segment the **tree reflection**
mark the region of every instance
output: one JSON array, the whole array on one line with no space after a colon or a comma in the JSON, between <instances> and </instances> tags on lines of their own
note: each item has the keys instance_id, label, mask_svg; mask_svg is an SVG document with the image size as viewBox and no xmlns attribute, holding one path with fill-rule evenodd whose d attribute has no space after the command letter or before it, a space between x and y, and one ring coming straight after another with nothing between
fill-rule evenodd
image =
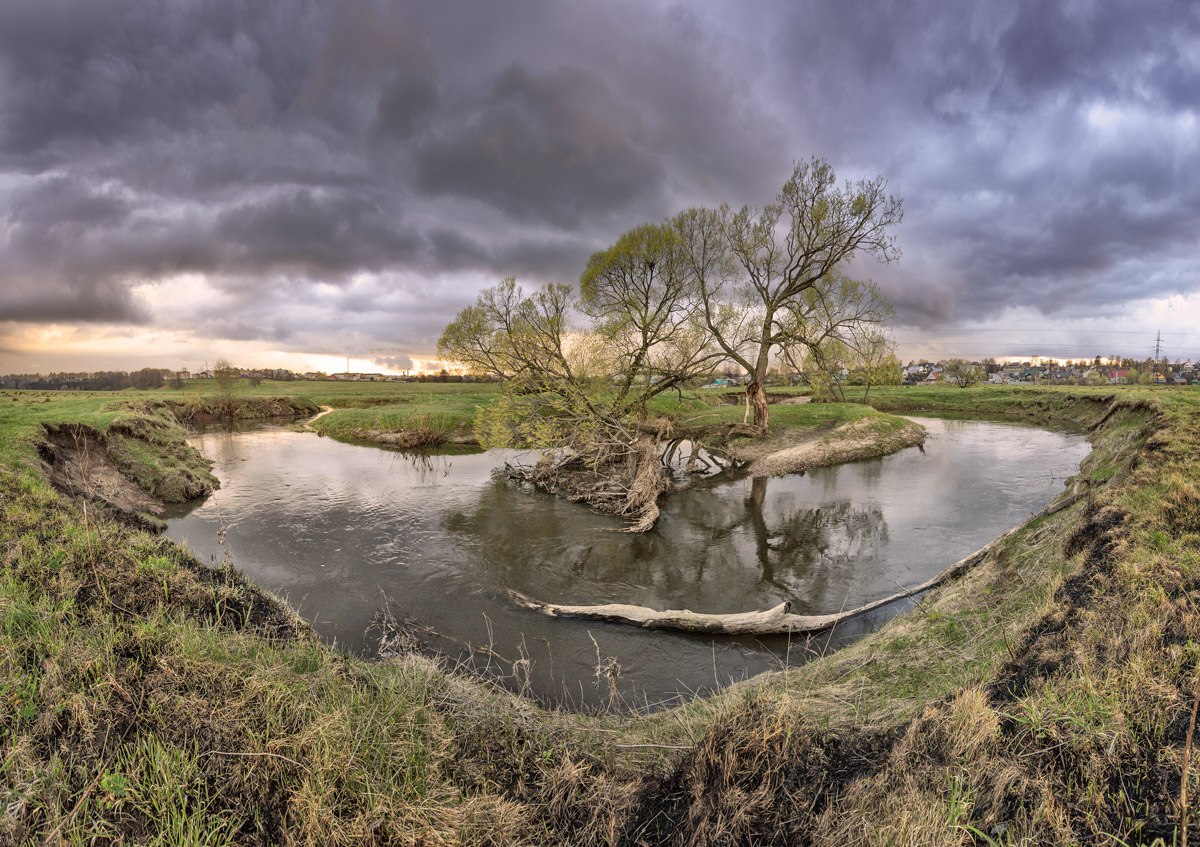
<instances>
[{"instance_id":1,"label":"tree reflection","mask_svg":"<svg viewBox=\"0 0 1200 847\"><path fill-rule=\"evenodd\" d=\"M655 531L639 535L620 533L616 522L558 498L525 490L500 478L485 486L473 507L448 514L444 526L456 535L469 536L482 561L506 586L565 602L623 601L662 607L686 606L714 611L744 610L789 599L800 609L826 611L838 608L849 594L857 594L882 573L888 530L882 509L874 501L858 502L844 496L806 503L782 481L756 477L737 484L700 485L672 496Z\"/></svg>"},{"instance_id":2,"label":"tree reflection","mask_svg":"<svg viewBox=\"0 0 1200 847\"><path fill-rule=\"evenodd\" d=\"M846 497L825 501L819 507L797 508L787 512L772 508L767 499L768 477L755 477L744 500L746 523L752 531L762 581L779 589L791 599L806 606L838 585L848 590L859 576L874 570L873 565L881 565L889 528L881 508L875 503L857 504Z\"/></svg>"}]
</instances>

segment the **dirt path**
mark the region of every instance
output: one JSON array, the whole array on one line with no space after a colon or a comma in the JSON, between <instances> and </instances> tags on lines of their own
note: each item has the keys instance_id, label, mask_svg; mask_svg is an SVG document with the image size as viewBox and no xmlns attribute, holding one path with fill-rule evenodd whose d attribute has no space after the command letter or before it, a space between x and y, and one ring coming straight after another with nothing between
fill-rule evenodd
<instances>
[{"instance_id":1,"label":"dirt path","mask_svg":"<svg viewBox=\"0 0 1200 847\"><path fill-rule=\"evenodd\" d=\"M323 405L320 407L321 411L307 421L302 426L303 428L310 431L317 431L313 425L317 420L329 414L334 411L334 407Z\"/></svg>"}]
</instances>

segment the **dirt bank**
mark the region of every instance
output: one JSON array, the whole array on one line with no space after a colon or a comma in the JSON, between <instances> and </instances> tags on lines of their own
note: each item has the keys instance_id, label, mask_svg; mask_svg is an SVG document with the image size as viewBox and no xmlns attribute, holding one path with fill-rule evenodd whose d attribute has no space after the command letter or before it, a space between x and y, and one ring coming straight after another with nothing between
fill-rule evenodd
<instances>
[{"instance_id":1,"label":"dirt bank","mask_svg":"<svg viewBox=\"0 0 1200 847\"><path fill-rule=\"evenodd\" d=\"M160 530L164 503L179 503L210 494L220 485L211 472L211 462L185 441L186 432L178 421L175 405L158 402L129 408L104 429L76 422L42 424L42 438L37 440L38 453L46 465L47 477L56 488L70 495L104 505L125 522Z\"/></svg>"},{"instance_id":2,"label":"dirt bank","mask_svg":"<svg viewBox=\"0 0 1200 847\"><path fill-rule=\"evenodd\" d=\"M62 424L45 426L45 439L39 446L39 452L48 465L48 477L54 486L67 494L103 504L124 520L151 528L161 527L162 502L145 492L121 473L109 454L108 439L104 433L84 424Z\"/></svg>"},{"instance_id":3,"label":"dirt bank","mask_svg":"<svg viewBox=\"0 0 1200 847\"><path fill-rule=\"evenodd\" d=\"M152 415L166 413L181 423L189 425L203 425L224 421L235 421L311 417L321 411L321 407L309 398L281 396L269 397L240 397L235 395L227 397L211 396L200 396L183 399L169 398L129 404L130 410L144 412Z\"/></svg>"},{"instance_id":4,"label":"dirt bank","mask_svg":"<svg viewBox=\"0 0 1200 847\"><path fill-rule=\"evenodd\" d=\"M926 433L924 428L914 422L896 418L867 417L849 422L812 429L796 429L784 430L760 440L738 442L729 450L736 460L746 462L752 476L773 476L797 473L810 469L888 455L908 447L923 445Z\"/></svg>"}]
</instances>

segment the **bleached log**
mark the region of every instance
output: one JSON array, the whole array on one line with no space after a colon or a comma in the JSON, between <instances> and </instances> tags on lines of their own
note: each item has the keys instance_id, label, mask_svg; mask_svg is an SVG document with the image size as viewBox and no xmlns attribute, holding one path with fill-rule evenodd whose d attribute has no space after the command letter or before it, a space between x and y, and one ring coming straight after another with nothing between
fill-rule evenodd
<instances>
[{"instance_id":1,"label":"bleached log","mask_svg":"<svg viewBox=\"0 0 1200 847\"><path fill-rule=\"evenodd\" d=\"M931 589L948 580L962 574L980 562L1001 543L1027 524L1023 523L1011 529L975 552L951 565L929 580L848 611L823 615L798 615L790 612L790 603L786 601L768 610L722 614L700 613L689 610L656 610L649 607L629 604L568 605L542 602L513 591L508 592L518 604L553 617L592 619L632 625L647 629L726 635L773 635L814 633L824 631L852 618ZM1067 508L1086 496L1086 492L1066 497L1047 507L1030 520L1054 514Z\"/></svg>"},{"instance_id":2,"label":"bleached log","mask_svg":"<svg viewBox=\"0 0 1200 847\"><path fill-rule=\"evenodd\" d=\"M752 634L764 635L792 632L817 631L833 625L835 616L803 616L789 613L790 603L784 602L769 610L729 614L707 614L684 610L655 610L648 607L626 604L574 605L544 603L515 592L510 593L520 605L556 617L586 618L634 625L644 628L727 635Z\"/></svg>"}]
</instances>

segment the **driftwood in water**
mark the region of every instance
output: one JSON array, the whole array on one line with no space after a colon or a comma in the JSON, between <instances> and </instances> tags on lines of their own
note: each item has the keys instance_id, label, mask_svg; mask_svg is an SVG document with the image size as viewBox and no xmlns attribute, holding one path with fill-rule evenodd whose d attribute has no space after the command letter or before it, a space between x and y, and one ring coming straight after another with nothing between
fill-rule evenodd
<instances>
[{"instance_id":1,"label":"driftwood in water","mask_svg":"<svg viewBox=\"0 0 1200 847\"><path fill-rule=\"evenodd\" d=\"M648 607L628 604L568 605L541 602L515 592L509 592L520 605L554 617L586 618L634 625L642 628L728 635L767 635L820 632L856 616L928 590L965 572L980 562L1003 541L1022 528L1023 524L1008 531L980 549L950 566L929 580L849 611L824 615L799 615L790 613L790 603L784 602L768 610L725 614L696 613L690 610L671 610L659 611ZM1032 519L1054 514L1067 508L1087 495L1081 493L1069 496L1045 508Z\"/></svg>"},{"instance_id":2,"label":"driftwood in water","mask_svg":"<svg viewBox=\"0 0 1200 847\"><path fill-rule=\"evenodd\" d=\"M668 482L660 467L659 443L643 432L630 444L609 443L596 455L586 455L570 450L549 451L534 465L506 465L506 471L511 478L522 480L545 492L565 497L574 502L584 502L597 511L629 519L633 522L624 531L634 533L645 532L652 528L659 515L658 497L667 490Z\"/></svg>"}]
</instances>

